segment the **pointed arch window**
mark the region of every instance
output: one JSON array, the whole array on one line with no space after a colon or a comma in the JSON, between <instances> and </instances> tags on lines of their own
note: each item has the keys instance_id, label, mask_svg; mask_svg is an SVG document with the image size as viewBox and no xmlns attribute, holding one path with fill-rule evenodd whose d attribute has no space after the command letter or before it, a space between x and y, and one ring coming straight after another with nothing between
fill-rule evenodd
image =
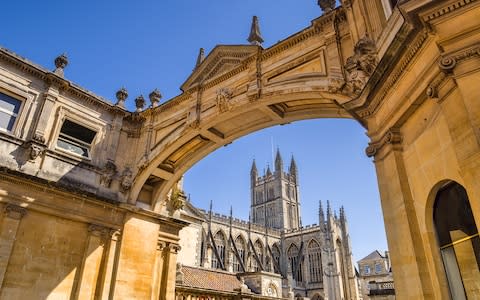
<instances>
[{"instance_id":1,"label":"pointed arch window","mask_svg":"<svg viewBox=\"0 0 480 300\"><path fill-rule=\"evenodd\" d=\"M320 246L318 242L314 240L311 240L308 246L309 273L310 277L310 281L314 283L322 282L323 281L322 270L322 265L321 250Z\"/></svg>"},{"instance_id":2,"label":"pointed arch window","mask_svg":"<svg viewBox=\"0 0 480 300\"><path fill-rule=\"evenodd\" d=\"M442 259L452 299L476 299L480 297L480 291L478 283L480 282L480 240L476 223L475 222L466 190L459 183L451 182L439 190L436 196L434 206L433 219L439 244Z\"/></svg>"},{"instance_id":3,"label":"pointed arch window","mask_svg":"<svg viewBox=\"0 0 480 300\"><path fill-rule=\"evenodd\" d=\"M276 245L278 244L274 244L272 247L272 251L273 257L272 257L274 261L273 264L274 268L274 272L276 273L280 273L280 271L277 266L281 265L280 264L280 251L278 246Z\"/></svg>"},{"instance_id":4,"label":"pointed arch window","mask_svg":"<svg viewBox=\"0 0 480 300\"><path fill-rule=\"evenodd\" d=\"M244 239L240 236L238 236L235 241L235 245L237 250L238 256L236 255L233 256L233 271L236 272L243 272L239 258L244 264L245 260L245 243Z\"/></svg>"},{"instance_id":5,"label":"pointed arch window","mask_svg":"<svg viewBox=\"0 0 480 300\"><path fill-rule=\"evenodd\" d=\"M303 281L302 270L302 266L301 262L299 258L299 252L298 247L294 244L293 243L287 252L287 255L293 278L295 280L298 282L302 282Z\"/></svg>"},{"instance_id":6,"label":"pointed arch window","mask_svg":"<svg viewBox=\"0 0 480 300\"><path fill-rule=\"evenodd\" d=\"M214 253L212 253L212 268L217 269L222 269L223 262L225 261L225 247L226 245L225 238L224 234L220 231L219 231L215 234L214 239L215 245L218 256Z\"/></svg>"},{"instance_id":7,"label":"pointed arch window","mask_svg":"<svg viewBox=\"0 0 480 300\"><path fill-rule=\"evenodd\" d=\"M255 251L257 254L260 264L257 262L254 258L254 271L261 271L260 263L261 264L263 264L263 257L264 259L263 252L263 246L259 239L257 240L254 245Z\"/></svg>"}]
</instances>

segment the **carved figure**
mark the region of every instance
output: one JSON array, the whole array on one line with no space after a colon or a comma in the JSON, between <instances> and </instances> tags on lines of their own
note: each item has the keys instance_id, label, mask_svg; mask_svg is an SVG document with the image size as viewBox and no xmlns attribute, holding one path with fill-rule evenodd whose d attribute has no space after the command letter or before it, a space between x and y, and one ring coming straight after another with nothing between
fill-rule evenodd
<instances>
[{"instance_id":1,"label":"carved figure","mask_svg":"<svg viewBox=\"0 0 480 300\"><path fill-rule=\"evenodd\" d=\"M230 110L231 106L231 104L229 100L233 97L233 95L232 91L228 88L220 88L217 92L216 103L220 113L222 113Z\"/></svg>"},{"instance_id":2,"label":"carved figure","mask_svg":"<svg viewBox=\"0 0 480 300\"><path fill-rule=\"evenodd\" d=\"M109 188L111 184L113 178L116 174L117 173L116 166L113 162L109 161L105 164L103 171L100 182L102 186Z\"/></svg>"},{"instance_id":3,"label":"carved figure","mask_svg":"<svg viewBox=\"0 0 480 300\"><path fill-rule=\"evenodd\" d=\"M128 168L126 168L123 173L122 176L121 184L120 185L120 189L122 193L125 193L129 191L133 182L132 177L132 171Z\"/></svg>"},{"instance_id":4,"label":"carved figure","mask_svg":"<svg viewBox=\"0 0 480 300\"><path fill-rule=\"evenodd\" d=\"M377 65L377 60L375 50L375 42L367 36L365 36L356 43L354 49L355 54L347 59L345 67L348 74L347 77L347 81L342 90L346 94L358 94L364 87Z\"/></svg>"}]
</instances>

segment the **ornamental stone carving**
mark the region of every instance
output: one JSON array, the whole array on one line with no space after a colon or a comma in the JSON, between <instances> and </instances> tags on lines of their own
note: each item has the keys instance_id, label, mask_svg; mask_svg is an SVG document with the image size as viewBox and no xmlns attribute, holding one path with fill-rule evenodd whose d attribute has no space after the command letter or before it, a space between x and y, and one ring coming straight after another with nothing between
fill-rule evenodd
<instances>
[{"instance_id":1,"label":"ornamental stone carving","mask_svg":"<svg viewBox=\"0 0 480 300\"><path fill-rule=\"evenodd\" d=\"M367 156L370 157L375 156L382 147L388 144L395 145L400 145L402 141L402 137L399 129L397 128L390 128L378 141L369 143L369 145L366 149L365 151Z\"/></svg>"},{"instance_id":2,"label":"ornamental stone carving","mask_svg":"<svg viewBox=\"0 0 480 300\"><path fill-rule=\"evenodd\" d=\"M105 164L105 165L103 169L103 173L100 180L100 184L105 187L109 188L113 179L114 176L116 175L117 171L116 165L113 162L109 161Z\"/></svg>"},{"instance_id":3,"label":"ornamental stone carving","mask_svg":"<svg viewBox=\"0 0 480 300\"><path fill-rule=\"evenodd\" d=\"M359 94L376 68L377 64L376 50L374 41L367 36L365 36L357 42L354 48L354 55L348 58L345 67L348 74L346 83L343 87L343 92L346 94Z\"/></svg>"},{"instance_id":4,"label":"ornamental stone carving","mask_svg":"<svg viewBox=\"0 0 480 300\"><path fill-rule=\"evenodd\" d=\"M221 88L217 90L216 103L217 106L220 113L228 112L231 108L232 103L229 101L231 100L233 96L233 92L228 88Z\"/></svg>"},{"instance_id":5,"label":"ornamental stone carving","mask_svg":"<svg viewBox=\"0 0 480 300\"><path fill-rule=\"evenodd\" d=\"M122 176L122 178L120 186L120 191L123 193L125 193L129 191L131 187L133 182L133 178L132 171L128 168L127 168L123 171Z\"/></svg>"},{"instance_id":6,"label":"ornamental stone carving","mask_svg":"<svg viewBox=\"0 0 480 300\"><path fill-rule=\"evenodd\" d=\"M116 92L116 96L117 100L116 106L123 108L125 108L125 101L128 97L128 92L123 86L121 89Z\"/></svg>"}]
</instances>

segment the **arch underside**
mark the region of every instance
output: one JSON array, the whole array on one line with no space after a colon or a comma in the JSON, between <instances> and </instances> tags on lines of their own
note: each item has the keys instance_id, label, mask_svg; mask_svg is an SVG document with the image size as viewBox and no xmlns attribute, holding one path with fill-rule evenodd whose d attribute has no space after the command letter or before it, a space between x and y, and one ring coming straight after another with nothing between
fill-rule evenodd
<instances>
[{"instance_id":1,"label":"arch underside","mask_svg":"<svg viewBox=\"0 0 480 300\"><path fill-rule=\"evenodd\" d=\"M182 177L185 172L197 162L220 147L227 145L237 139L259 130L277 125L283 125L302 120L322 118L353 118L352 114L342 107L342 103L349 99L345 95L308 91L263 98L236 107L227 112L214 111L210 118L203 120L196 129L188 125L186 118L178 120L169 125L170 132L164 134L164 138L152 147L152 158L145 169L137 179L138 196L137 201L146 205L150 205L154 211L159 211L173 185ZM209 114L208 110L216 110L216 107L207 107L201 114ZM140 185L143 180L144 184Z\"/></svg>"}]
</instances>

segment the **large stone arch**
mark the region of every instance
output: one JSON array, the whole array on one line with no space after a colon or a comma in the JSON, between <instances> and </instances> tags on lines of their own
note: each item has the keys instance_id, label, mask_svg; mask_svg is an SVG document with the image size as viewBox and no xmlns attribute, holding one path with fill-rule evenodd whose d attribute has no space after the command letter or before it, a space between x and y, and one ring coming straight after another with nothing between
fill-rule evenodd
<instances>
[{"instance_id":1,"label":"large stone arch","mask_svg":"<svg viewBox=\"0 0 480 300\"><path fill-rule=\"evenodd\" d=\"M267 49L256 46L217 46L195 70L183 86L184 93L160 106L144 112L142 116L145 129L140 139L145 139L146 148L138 152L135 163L138 167L129 197L129 202L134 204L139 200L150 205L157 212L161 211L170 190L179 179L191 166L210 153L242 136L274 125L285 124L300 120L319 118L352 118L362 121L354 110L355 104L348 105L357 94L349 86L343 65L348 56L353 54L353 48L340 53L341 44L326 40L324 34L333 28L321 27L316 24L286 40ZM325 21L346 22L340 10L337 17ZM221 71L207 67L213 64L221 65ZM238 59L233 63L226 64L232 57ZM372 40L365 38L364 42L374 44ZM304 47L306 42L310 43L309 47Z\"/></svg>"}]
</instances>

